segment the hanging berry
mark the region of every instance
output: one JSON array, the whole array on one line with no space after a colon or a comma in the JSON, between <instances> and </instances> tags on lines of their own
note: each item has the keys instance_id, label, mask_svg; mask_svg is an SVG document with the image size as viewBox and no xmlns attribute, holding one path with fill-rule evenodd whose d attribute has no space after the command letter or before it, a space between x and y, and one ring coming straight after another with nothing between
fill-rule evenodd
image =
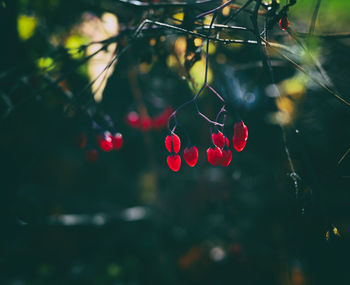
<instances>
[{"instance_id":1,"label":"hanging berry","mask_svg":"<svg viewBox=\"0 0 350 285\"><path fill-rule=\"evenodd\" d=\"M181 143L180 138L175 134L171 134L166 137L165 142L166 150L167 148L168 152L173 152L178 153L180 149Z\"/></svg>"},{"instance_id":2,"label":"hanging berry","mask_svg":"<svg viewBox=\"0 0 350 285\"><path fill-rule=\"evenodd\" d=\"M172 155L168 155L167 159L167 163L170 169L175 172L179 171L179 170L181 166L181 159L179 155L177 154L170 154Z\"/></svg>"},{"instance_id":3,"label":"hanging berry","mask_svg":"<svg viewBox=\"0 0 350 285\"><path fill-rule=\"evenodd\" d=\"M148 116L144 116L146 117L141 118L141 130L145 132L151 130L153 126L153 120Z\"/></svg>"},{"instance_id":4,"label":"hanging berry","mask_svg":"<svg viewBox=\"0 0 350 285\"><path fill-rule=\"evenodd\" d=\"M157 130L159 130L163 128L167 125L168 120L171 114L173 113L173 109L171 107L167 107L162 113L153 118L153 127Z\"/></svg>"},{"instance_id":5,"label":"hanging berry","mask_svg":"<svg viewBox=\"0 0 350 285\"><path fill-rule=\"evenodd\" d=\"M161 115L156 116L153 120L153 125L156 130L160 130L166 126L168 119L167 117L161 114Z\"/></svg>"},{"instance_id":6,"label":"hanging berry","mask_svg":"<svg viewBox=\"0 0 350 285\"><path fill-rule=\"evenodd\" d=\"M214 166L217 166L221 164L222 156L222 150L218 147L211 147L207 149L207 154L208 162Z\"/></svg>"},{"instance_id":7,"label":"hanging berry","mask_svg":"<svg viewBox=\"0 0 350 285\"><path fill-rule=\"evenodd\" d=\"M212 140L215 146L216 146L222 149L224 147L225 143L225 137L222 132L219 131L215 133L212 133Z\"/></svg>"},{"instance_id":8,"label":"hanging berry","mask_svg":"<svg viewBox=\"0 0 350 285\"><path fill-rule=\"evenodd\" d=\"M113 137L110 132L107 131L97 136L97 142L102 150L106 152L108 152L112 150L113 148Z\"/></svg>"},{"instance_id":9,"label":"hanging berry","mask_svg":"<svg viewBox=\"0 0 350 285\"><path fill-rule=\"evenodd\" d=\"M233 143L234 147L236 150L236 151L240 152L245 148L246 142L247 141L239 141L233 137Z\"/></svg>"},{"instance_id":10,"label":"hanging berry","mask_svg":"<svg viewBox=\"0 0 350 285\"><path fill-rule=\"evenodd\" d=\"M122 147L123 143L123 137L121 133L116 133L113 137L113 148L114 150L118 150Z\"/></svg>"},{"instance_id":11,"label":"hanging berry","mask_svg":"<svg viewBox=\"0 0 350 285\"><path fill-rule=\"evenodd\" d=\"M248 130L246 126L243 121L240 121L234 124L234 128L233 145L235 149L239 152L241 152L244 148L245 147L248 136Z\"/></svg>"},{"instance_id":12,"label":"hanging berry","mask_svg":"<svg viewBox=\"0 0 350 285\"><path fill-rule=\"evenodd\" d=\"M140 128L141 122L140 117L138 113L134 111L133 111L129 113L128 114L126 118L126 121L129 126L133 128Z\"/></svg>"},{"instance_id":13,"label":"hanging berry","mask_svg":"<svg viewBox=\"0 0 350 285\"><path fill-rule=\"evenodd\" d=\"M189 147L186 147L183 152L184 158L186 162L190 167L194 167L196 164L198 160L198 151L197 147L193 146Z\"/></svg>"},{"instance_id":14,"label":"hanging berry","mask_svg":"<svg viewBox=\"0 0 350 285\"><path fill-rule=\"evenodd\" d=\"M86 159L90 162L94 162L97 161L98 157L98 153L96 149L90 149L86 151L85 150L85 155Z\"/></svg>"},{"instance_id":15,"label":"hanging berry","mask_svg":"<svg viewBox=\"0 0 350 285\"><path fill-rule=\"evenodd\" d=\"M288 18L286 14L285 14L283 15L282 15L281 19L280 17L279 25L282 30L286 30L289 26L289 22Z\"/></svg>"},{"instance_id":16,"label":"hanging berry","mask_svg":"<svg viewBox=\"0 0 350 285\"><path fill-rule=\"evenodd\" d=\"M225 167L227 167L230 163L232 158L232 154L231 150L227 149L225 150L223 150L222 153L221 165Z\"/></svg>"}]
</instances>

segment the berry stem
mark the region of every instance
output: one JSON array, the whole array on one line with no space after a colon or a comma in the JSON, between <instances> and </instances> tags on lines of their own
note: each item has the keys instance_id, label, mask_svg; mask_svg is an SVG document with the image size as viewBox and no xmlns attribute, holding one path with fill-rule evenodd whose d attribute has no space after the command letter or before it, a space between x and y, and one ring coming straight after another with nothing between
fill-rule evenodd
<instances>
[{"instance_id":1,"label":"berry stem","mask_svg":"<svg viewBox=\"0 0 350 285\"><path fill-rule=\"evenodd\" d=\"M210 120L207 116L200 112L197 102L196 102L199 96L206 87L207 87L224 103L225 103L224 99L210 86L209 86L207 82L208 80L208 76L209 54L209 48L210 36L213 24L215 20L217 15L216 10L215 12L210 23L208 32L206 38L206 44L205 63L205 67L204 82L203 84L195 96L190 100L186 102L181 105L173 112L169 118L168 125L169 130L171 130L171 132L175 131L177 124L176 116L177 112L189 104L192 103L194 104L198 115L204 119L210 124L215 126L219 126L223 128L223 124L221 124L215 121ZM170 123L171 119L174 119L175 123L175 124L172 130L170 128Z\"/></svg>"}]
</instances>

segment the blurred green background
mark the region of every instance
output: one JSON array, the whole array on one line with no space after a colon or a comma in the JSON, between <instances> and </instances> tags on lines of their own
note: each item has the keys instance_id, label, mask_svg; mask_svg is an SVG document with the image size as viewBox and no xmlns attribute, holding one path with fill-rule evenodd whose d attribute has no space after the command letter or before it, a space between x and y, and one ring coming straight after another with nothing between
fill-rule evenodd
<instances>
[{"instance_id":1,"label":"blurred green background","mask_svg":"<svg viewBox=\"0 0 350 285\"><path fill-rule=\"evenodd\" d=\"M107 81L103 94L86 87L98 70L108 62L113 51L107 50L96 61L82 62L89 53L86 49L75 49L90 42L107 38L126 26L137 26L145 16L140 9L117 4L113 1L0 0L0 21L3 32L0 50L0 161L1 165L0 198L1 219L0 250L0 285L74 284L314 284L349 284L348 263L350 251L350 155L338 162L350 146L350 110L271 50L271 60L277 85L282 95L278 100L272 91L268 76L261 66L257 46L212 44L210 62L211 83L227 101L229 114L225 131L232 143L234 118L232 110L237 110L250 131L246 149L240 153L233 151L232 163L226 168L210 167L205 152L210 145L208 124L196 115L192 105L186 108L177 115L182 128L177 131L182 140L182 150L187 145L184 128L199 151L199 160L195 169L183 164L179 173L173 173L167 168L164 141L167 130L143 132L132 128L125 123L125 116L132 110L145 108L150 116L155 116L168 106L177 107L194 95L187 80L182 79L186 72L183 61L186 48L186 37L162 29L146 34L121 57ZM316 35L350 32L350 1L321 1L315 31L316 37L302 38L306 51L291 37L276 26L270 33L269 40L285 45L289 51L283 51L320 82L329 84L349 101L350 38L323 38ZM74 145L74 138L82 130L88 134L88 143L93 147L95 134L91 129L91 120L86 114L86 109L109 114L115 123L115 129L123 134L124 144L120 151L108 153L99 152L98 162L90 163L85 159L84 151ZM288 11L291 29L303 33L308 32L316 1L300 1ZM297 172L302 193L296 198L279 124L285 124L288 145ZM220 108L217 99L206 91L200 96L199 107L212 119ZM204 55L189 71L195 82L202 82ZM168 22L170 12L182 18L182 10L164 10L146 16ZM254 39L253 35L237 32L223 33L222 38ZM234 23L250 27L249 15L243 12ZM186 10L185 14L197 13L219 5L221 0L197 10ZM321 64L329 79L321 76L315 63ZM51 82L61 76L65 79L58 87ZM68 95L79 96L72 105ZM218 23L225 20L225 15L219 14ZM126 36L119 44L125 46ZM92 103L93 95L98 104Z\"/></svg>"}]
</instances>

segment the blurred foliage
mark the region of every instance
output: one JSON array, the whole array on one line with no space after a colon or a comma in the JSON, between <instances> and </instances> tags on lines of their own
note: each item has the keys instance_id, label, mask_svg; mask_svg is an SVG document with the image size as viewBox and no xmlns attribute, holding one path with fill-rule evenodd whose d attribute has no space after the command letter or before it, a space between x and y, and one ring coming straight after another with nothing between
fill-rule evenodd
<instances>
[{"instance_id":1,"label":"blurred foliage","mask_svg":"<svg viewBox=\"0 0 350 285\"><path fill-rule=\"evenodd\" d=\"M35 29L37 25L37 20L34 16L20 15L19 14L17 21L18 21L17 28L20 39L25 40L26 40L33 36Z\"/></svg>"}]
</instances>

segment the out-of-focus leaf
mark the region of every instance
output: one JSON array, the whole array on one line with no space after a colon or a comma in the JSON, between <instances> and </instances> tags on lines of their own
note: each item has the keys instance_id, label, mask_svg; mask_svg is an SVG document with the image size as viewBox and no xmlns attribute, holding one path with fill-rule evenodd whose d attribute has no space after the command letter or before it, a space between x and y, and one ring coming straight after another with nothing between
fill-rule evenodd
<instances>
[{"instance_id":1,"label":"out-of-focus leaf","mask_svg":"<svg viewBox=\"0 0 350 285\"><path fill-rule=\"evenodd\" d=\"M38 19L34 16L30 16L22 14L23 15L19 15L17 19L17 26L18 34L21 40L25 41L32 37L38 24Z\"/></svg>"}]
</instances>

